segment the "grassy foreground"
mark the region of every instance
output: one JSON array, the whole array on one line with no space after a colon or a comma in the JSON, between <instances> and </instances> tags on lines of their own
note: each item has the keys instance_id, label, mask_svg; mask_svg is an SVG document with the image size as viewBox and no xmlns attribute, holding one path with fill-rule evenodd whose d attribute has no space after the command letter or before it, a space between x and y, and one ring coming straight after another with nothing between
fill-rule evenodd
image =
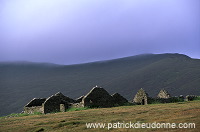
<instances>
[{"instance_id":1,"label":"grassy foreground","mask_svg":"<svg viewBox=\"0 0 200 132\"><path fill-rule=\"evenodd\" d=\"M127 129L120 128L118 129L110 129L109 131L119 131L117 132L126 131L134 131L138 132L143 131L185 131L198 132L200 129L200 101L193 101L191 102L172 103L166 104L155 104L143 106L126 106L109 108L89 109L78 111L70 111L62 113L49 114L43 115L34 115L18 117L4 117L0 118L0 132L5 132L9 131L20 132L28 131L33 132L39 132L43 131L54 132L54 131L59 132L66 132L71 131L69 132L96 131L108 131L106 128L93 129L95 128L90 129L86 128L86 123L96 122L97 123L105 123L128 122L133 122L133 123L138 121L146 123L151 123L155 122L162 123L195 123L197 128L193 129L140 129L133 128Z\"/></svg>"}]
</instances>

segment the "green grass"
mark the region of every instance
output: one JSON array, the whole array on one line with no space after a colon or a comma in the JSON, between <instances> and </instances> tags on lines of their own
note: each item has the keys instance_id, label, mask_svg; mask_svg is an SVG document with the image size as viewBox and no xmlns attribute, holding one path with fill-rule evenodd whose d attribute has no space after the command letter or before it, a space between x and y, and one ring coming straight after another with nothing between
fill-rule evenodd
<instances>
[{"instance_id":1,"label":"green grass","mask_svg":"<svg viewBox=\"0 0 200 132\"><path fill-rule=\"evenodd\" d=\"M5 116L8 117L16 117L29 116L29 114L25 113L12 113L12 114Z\"/></svg>"},{"instance_id":2,"label":"green grass","mask_svg":"<svg viewBox=\"0 0 200 132\"><path fill-rule=\"evenodd\" d=\"M8 117L6 118L15 117L20 117L34 115L39 115L43 114L39 112L35 112L31 114L25 113L13 113L6 116L1 117L1 118L5 118Z\"/></svg>"},{"instance_id":3,"label":"green grass","mask_svg":"<svg viewBox=\"0 0 200 132\"><path fill-rule=\"evenodd\" d=\"M152 104L161 104L161 102L157 100L155 100L150 103Z\"/></svg>"},{"instance_id":4,"label":"green grass","mask_svg":"<svg viewBox=\"0 0 200 132\"><path fill-rule=\"evenodd\" d=\"M70 112L71 111L78 111L83 110L92 109L88 107L82 107L78 108L72 107L72 108L65 110Z\"/></svg>"},{"instance_id":5,"label":"green grass","mask_svg":"<svg viewBox=\"0 0 200 132\"><path fill-rule=\"evenodd\" d=\"M101 128L97 129L86 129L86 123L105 123L128 122L135 122L139 121L145 123L151 123L155 122L160 123L196 123L196 129L112 129L108 131L115 132L131 131L138 132L161 132L166 131L198 132L200 128L200 102L198 99L197 101L193 101L173 103L146 105L122 106L118 107L106 108L102 108L88 109L76 111L76 110L68 112L63 112L51 114L47 114L27 116L8 118L0 118L0 131L5 132L14 132L12 131L19 132L39 132L43 131L52 132L89 132L100 131L104 132L108 130Z\"/></svg>"},{"instance_id":6,"label":"green grass","mask_svg":"<svg viewBox=\"0 0 200 132\"><path fill-rule=\"evenodd\" d=\"M195 100L200 100L200 96L198 96L193 99Z\"/></svg>"}]
</instances>

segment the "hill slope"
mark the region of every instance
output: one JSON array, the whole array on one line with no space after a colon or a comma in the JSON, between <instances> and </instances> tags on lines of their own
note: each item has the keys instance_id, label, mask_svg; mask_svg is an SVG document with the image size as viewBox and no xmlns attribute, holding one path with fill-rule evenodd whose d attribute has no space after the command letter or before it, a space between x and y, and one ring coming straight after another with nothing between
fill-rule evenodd
<instances>
[{"instance_id":1,"label":"hill slope","mask_svg":"<svg viewBox=\"0 0 200 132\"><path fill-rule=\"evenodd\" d=\"M169 91L170 94L179 96L180 95L195 94L200 95L200 60L196 59L192 59L187 56L179 54L149 54L145 55L141 55L117 59L113 60L82 64L65 66L65 65L44 64L23 62L17 63L0 63L0 108L0 116L14 112L20 112L25 104L35 97L47 97L59 91L65 95L74 98L76 98L87 93L93 86L98 85L105 88L111 94L118 92L129 100L133 98L139 88L143 88L148 92L150 96L156 96L160 89L164 88Z\"/></svg>"},{"instance_id":2,"label":"hill slope","mask_svg":"<svg viewBox=\"0 0 200 132\"><path fill-rule=\"evenodd\" d=\"M0 131L5 132L13 131L18 132L29 131L40 132L38 131L58 132L63 132L67 131L74 132L85 132L92 131L90 132L99 131L107 131L109 128L100 128L96 129L92 128L86 128L86 123L105 123L105 127L108 126L107 123L130 123L128 122L135 123L139 122L142 123L176 123L178 127L178 123L195 123L195 129L193 125L190 125L190 128L184 129L179 128L167 129L168 128L162 129L145 129L129 128L109 129L109 131L116 132L128 131L141 132L145 132L149 131L156 132L170 131L194 132L199 132L200 126L199 128L200 122L200 101L193 101L191 102L162 104L146 105L127 106L119 107L107 108L91 109L79 111L66 112L53 114L40 115L26 116L22 117L4 118L0 118Z\"/></svg>"}]
</instances>

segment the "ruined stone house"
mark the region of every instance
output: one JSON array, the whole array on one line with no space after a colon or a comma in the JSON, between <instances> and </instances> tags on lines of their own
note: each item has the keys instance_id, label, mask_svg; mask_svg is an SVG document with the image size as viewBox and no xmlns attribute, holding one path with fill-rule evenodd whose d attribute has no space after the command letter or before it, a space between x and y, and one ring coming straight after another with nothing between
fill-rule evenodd
<instances>
[{"instance_id":1,"label":"ruined stone house","mask_svg":"<svg viewBox=\"0 0 200 132\"><path fill-rule=\"evenodd\" d=\"M63 94L59 92L54 95L53 95L46 99L46 98L41 99L37 99L35 98L28 103L24 108L24 112L29 114L32 113L37 112L44 113L59 112L63 112L71 105L69 104L74 102L74 100L70 98L63 95Z\"/></svg>"},{"instance_id":2,"label":"ruined stone house","mask_svg":"<svg viewBox=\"0 0 200 132\"><path fill-rule=\"evenodd\" d=\"M114 105L114 101L111 95L104 89L100 87L97 86L93 88L92 89L88 94L84 96L81 103L83 107L113 107Z\"/></svg>"},{"instance_id":3,"label":"ruined stone house","mask_svg":"<svg viewBox=\"0 0 200 132\"><path fill-rule=\"evenodd\" d=\"M185 101L192 101L199 96L196 95L187 95L185 99Z\"/></svg>"},{"instance_id":4,"label":"ruined stone house","mask_svg":"<svg viewBox=\"0 0 200 132\"><path fill-rule=\"evenodd\" d=\"M133 100L134 103L143 105L147 105L148 103L148 95L141 87L140 91L139 89Z\"/></svg>"},{"instance_id":5,"label":"ruined stone house","mask_svg":"<svg viewBox=\"0 0 200 132\"><path fill-rule=\"evenodd\" d=\"M70 98L63 95L62 93L58 92L57 94L50 96L52 97L47 98L45 102L44 103L44 113L57 112L61 111L62 112L63 112L67 109L69 108L71 102L72 104L74 101L74 100Z\"/></svg>"},{"instance_id":6,"label":"ruined stone house","mask_svg":"<svg viewBox=\"0 0 200 132\"><path fill-rule=\"evenodd\" d=\"M27 113L31 113L38 112L42 113L61 112L59 111L63 112L67 109L71 107L112 107L116 105L122 105L128 102L126 99L119 94L117 93L112 95L112 96L104 89L100 87L97 86L93 88L92 89L87 95L83 96L80 97L75 100L65 96L61 93L60 92L50 97L41 99L37 99L35 98L28 103L24 108L24 112Z\"/></svg>"},{"instance_id":7,"label":"ruined stone house","mask_svg":"<svg viewBox=\"0 0 200 132\"><path fill-rule=\"evenodd\" d=\"M24 112L30 114L37 112L44 113L43 103L45 102L46 98L36 98L32 99L25 107L24 105Z\"/></svg>"},{"instance_id":8,"label":"ruined stone house","mask_svg":"<svg viewBox=\"0 0 200 132\"><path fill-rule=\"evenodd\" d=\"M164 99L169 99L171 97L170 94L165 90L163 89L158 93L157 98Z\"/></svg>"},{"instance_id":9,"label":"ruined stone house","mask_svg":"<svg viewBox=\"0 0 200 132\"><path fill-rule=\"evenodd\" d=\"M72 104L72 107L110 107L123 105L128 102L124 97L117 93L116 93L112 95L109 94L106 90L101 87L95 86L97 87L93 87L91 91L87 94L84 96L82 96L76 99L75 101L76 102Z\"/></svg>"}]
</instances>

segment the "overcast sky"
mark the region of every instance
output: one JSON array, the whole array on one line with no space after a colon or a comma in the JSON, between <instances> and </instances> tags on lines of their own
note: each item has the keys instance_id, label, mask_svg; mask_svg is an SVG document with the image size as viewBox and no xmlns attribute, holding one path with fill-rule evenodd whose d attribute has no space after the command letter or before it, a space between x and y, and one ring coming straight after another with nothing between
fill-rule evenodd
<instances>
[{"instance_id":1,"label":"overcast sky","mask_svg":"<svg viewBox=\"0 0 200 132\"><path fill-rule=\"evenodd\" d=\"M185 54L193 58L200 58L200 0L0 0L0 61L23 61L44 62L48 62L60 64L73 64L124 57L129 56L146 53L180 53Z\"/></svg>"}]
</instances>

